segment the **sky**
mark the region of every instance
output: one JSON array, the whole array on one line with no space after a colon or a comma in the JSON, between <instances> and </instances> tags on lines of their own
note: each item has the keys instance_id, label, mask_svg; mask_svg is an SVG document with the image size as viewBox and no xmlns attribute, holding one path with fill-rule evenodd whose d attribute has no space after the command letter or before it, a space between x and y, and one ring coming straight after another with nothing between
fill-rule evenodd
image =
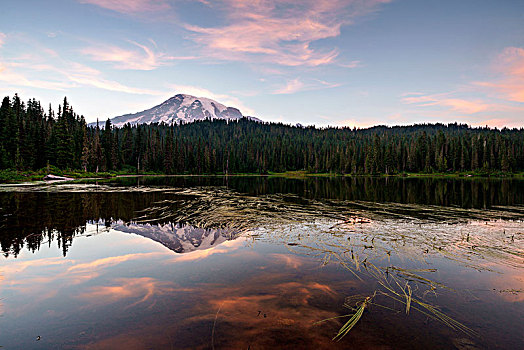
<instances>
[{"instance_id":1,"label":"sky","mask_svg":"<svg viewBox=\"0 0 524 350\"><path fill-rule=\"evenodd\" d=\"M524 127L524 1L488 0L224 0L0 0L0 96L13 96L16 92L24 100L36 97L46 108L50 102L55 110L65 95L76 111L90 122L150 108L179 93L211 98L262 120L306 125L364 127L375 125L401 125L426 122L465 123L473 126Z\"/></svg>"}]
</instances>

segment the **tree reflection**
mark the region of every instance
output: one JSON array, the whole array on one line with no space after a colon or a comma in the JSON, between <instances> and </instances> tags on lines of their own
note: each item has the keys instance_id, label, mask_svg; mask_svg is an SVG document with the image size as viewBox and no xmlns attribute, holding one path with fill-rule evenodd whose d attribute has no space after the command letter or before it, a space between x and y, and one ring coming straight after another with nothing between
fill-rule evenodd
<instances>
[{"instance_id":1,"label":"tree reflection","mask_svg":"<svg viewBox=\"0 0 524 350\"><path fill-rule=\"evenodd\" d=\"M218 176L175 176L173 177L146 177L138 178L128 177L109 180L106 184L116 186L141 186L186 188L190 187L223 186L240 192L252 195L281 194L293 194L312 199L323 199L356 200L378 202L390 202L408 204L421 204L445 206L457 206L465 208L487 208L500 205L524 205L524 180L508 178L460 178L406 177L372 177L368 176L356 177L309 177L295 178L256 176L243 177L239 176L222 177Z\"/></svg>"},{"instance_id":2,"label":"tree reflection","mask_svg":"<svg viewBox=\"0 0 524 350\"><path fill-rule=\"evenodd\" d=\"M43 243L57 240L65 256L74 237L83 234L86 228L86 223L100 222L109 228L114 220L130 221L134 217L135 213L148 207L153 203L166 198L166 194L159 192L144 193L124 192L71 193L61 192L15 192L13 193L0 193L0 213L1 217L0 244L5 256L12 255L17 256L25 244L30 251L37 251Z\"/></svg>"},{"instance_id":3,"label":"tree reflection","mask_svg":"<svg viewBox=\"0 0 524 350\"><path fill-rule=\"evenodd\" d=\"M25 245L30 251L36 251L43 244L56 240L65 256L72 243L74 237L85 233L87 223L98 223L110 228L117 220L123 231L137 233L157 241L176 252L190 251L207 239L213 244L221 242L220 235L233 240L239 232L213 232L200 229L190 229L184 234L179 233L186 223L195 227L214 228L201 220L212 211L216 214L223 212L222 219L231 216L230 205L236 206L237 196L245 196L241 201L255 221L259 220L253 211L257 205L270 205L277 212L268 211L271 216L286 215L290 203L302 205L299 211L308 210L311 201L323 201L321 211L326 203L331 201L329 211L335 206L337 211L350 209L371 212L385 212L384 205L389 204L387 210L401 216L418 216L418 208L394 207L396 203L412 205L433 205L450 208L468 208L483 209L504 206L503 213L521 213L524 202L524 181L513 179L447 179L425 178L343 177L310 177L293 179L276 177L153 177L137 178L128 177L108 180L95 192L89 192L89 186L81 192L56 191L0 192L0 245L5 256L12 255L16 257ZM232 190L223 206L212 191L221 191L225 188ZM145 231L136 226L124 230L133 222L140 222L156 225L160 230L150 229ZM191 191L182 191L187 188L206 189L206 198L191 195ZM271 202L255 204L259 200L278 193L279 198L272 198ZM166 235L161 235L166 226L172 228ZM201 214L194 216L200 210Z\"/></svg>"}]
</instances>

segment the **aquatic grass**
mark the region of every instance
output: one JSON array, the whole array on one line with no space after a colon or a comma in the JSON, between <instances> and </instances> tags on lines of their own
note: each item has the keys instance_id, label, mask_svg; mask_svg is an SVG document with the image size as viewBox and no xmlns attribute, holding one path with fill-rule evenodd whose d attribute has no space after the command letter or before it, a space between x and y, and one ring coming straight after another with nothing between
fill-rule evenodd
<instances>
[{"instance_id":1,"label":"aquatic grass","mask_svg":"<svg viewBox=\"0 0 524 350\"><path fill-rule=\"evenodd\" d=\"M407 315L418 312L455 330L471 335L476 335L473 330L445 313L438 307L428 302L427 297L431 295L435 297L443 290L455 293L452 289L428 276L438 270L426 268L410 269L396 265L406 262L427 266L428 260L436 257L448 259L468 267L486 270L485 261L495 261L501 264L521 266L524 252L519 234L523 226L520 222L497 221L502 217L513 220L524 217L524 208L517 207L505 213L502 209L484 210L388 203L305 200L297 196L276 195L256 196L242 195L225 188L194 188L171 191L177 195L177 199L162 201L140 213L135 220L145 223L155 223L165 221L180 222L203 228L227 228L236 234L232 238L248 232L253 235L252 244L261 239L284 243L290 252L317 257L321 265L338 264L360 282L373 284L373 295L361 298L356 306L351 306L353 313L335 318L348 317L333 339L339 341L350 332L361 319L370 305L400 311L380 303L382 298L403 306L401 311ZM491 220L489 225L477 224L474 219ZM387 266L377 267L381 262L387 262ZM394 256L396 266L390 265Z\"/></svg>"},{"instance_id":2,"label":"aquatic grass","mask_svg":"<svg viewBox=\"0 0 524 350\"><path fill-rule=\"evenodd\" d=\"M344 336L348 334L351 329L355 326L362 316L366 307L370 297L367 297L356 310L355 314L353 314L350 318L342 327L337 334L332 340L335 340L340 341Z\"/></svg>"},{"instance_id":3,"label":"aquatic grass","mask_svg":"<svg viewBox=\"0 0 524 350\"><path fill-rule=\"evenodd\" d=\"M213 324L212 332L211 337L211 341L212 349L214 350L215 348L214 340L215 334L216 325L218 317L219 314L222 307L224 303L225 302L222 302L219 307L215 315L214 321Z\"/></svg>"},{"instance_id":4,"label":"aquatic grass","mask_svg":"<svg viewBox=\"0 0 524 350\"><path fill-rule=\"evenodd\" d=\"M363 315L366 308L371 302L375 295L374 293L372 296L365 297L362 301L357 302L356 307L351 306L346 302L343 306L354 311L354 313L346 315L338 316L319 321L314 324L318 324L323 322L340 318L344 318L349 317L345 324L341 327L336 335L331 339L335 341L339 341L350 332L353 327L357 324Z\"/></svg>"},{"instance_id":5,"label":"aquatic grass","mask_svg":"<svg viewBox=\"0 0 524 350\"><path fill-rule=\"evenodd\" d=\"M398 267L392 266L387 267L392 271L394 271L397 275L401 276L406 279L431 286L438 287L446 289L451 289L445 285L421 276L410 271L429 272L436 272L436 269L419 269L413 270L405 269Z\"/></svg>"},{"instance_id":6,"label":"aquatic grass","mask_svg":"<svg viewBox=\"0 0 524 350\"><path fill-rule=\"evenodd\" d=\"M404 305L405 312L408 316L412 310L422 313L429 318L439 322L454 330L463 332L470 336L477 336L476 332L462 323L447 315L437 307L415 297L414 293L418 288L419 282L428 288L422 292L422 299L429 293L435 293L437 288L447 288L444 284L438 283L417 275L413 272L436 272L436 269L414 269L410 271L397 267L388 267L384 270L366 259L361 261L353 255L351 260L344 259L341 255L326 248L330 252L332 257L339 259L339 264L351 272L361 280L364 277L371 277L380 288L373 293L373 297L369 299L365 299L354 308L355 313L350 315L344 315L341 317L350 317L348 321L340 328L337 334L333 339L338 341L348 334L351 330L361 318L366 307L372 304L383 308L392 309L388 307L372 301L377 294ZM406 276L412 277L418 277L417 280L412 280L412 283L417 283L414 290ZM356 270L356 264L366 267L364 270ZM405 275L399 274L395 275L390 272L404 272Z\"/></svg>"},{"instance_id":7,"label":"aquatic grass","mask_svg":"<svg viewBox=\"0 0 524 350\"><path fill-rule=\"evenodd\" d=\"M375 276L377 283L384 289L377 291L382 295L392 299L406 306L406 314L409 314L409 310L413 309L420 312L434 320L438 321L455 330L462 331L462 332L471 336L477 336L477 333L470 328L461 323L442 312L435 306L425 302L417 298L413 298L411 287L407 281L404 287L400 284L400 280L393 276L385 276L382 270L373 265L374 276ZM431 292L436 289L435 284L431 284Z\"/></svg>"},{"instance_id":8,"label":"aquatic grass","mask_svg":"<svg viewBox=\"0 0 524 350\"><path fill-rule=\"evenodd\" d=\"M411 304L412 296L412 291L410 286L407 282L406 285L405 289L403 289L406 299L406 314L409 315L410 308ZM407 293L406 291L407 288Z\"/></svg>"}]
</instances>

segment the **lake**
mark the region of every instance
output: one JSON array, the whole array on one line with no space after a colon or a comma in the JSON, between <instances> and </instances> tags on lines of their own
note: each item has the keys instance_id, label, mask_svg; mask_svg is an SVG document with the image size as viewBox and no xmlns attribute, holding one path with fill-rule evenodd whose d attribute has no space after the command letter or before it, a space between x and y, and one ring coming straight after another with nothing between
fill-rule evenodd
<instances>
[{"instance_id":1,"label":"lake","mask_svg":"<svg viewBox=\"0 0 524 350\"><path fill-rule=\"evenodd\" d=\"M0 262L0 345L7 349L309 349L421 349L524 349L524 180L512 179L443 178L325 177L289 178L256 176L236 177L172 177L124 177L98 181L90 180L51 184L9 185L0 186L0 241L3 255Z\"/></svg>"}]
</instances>

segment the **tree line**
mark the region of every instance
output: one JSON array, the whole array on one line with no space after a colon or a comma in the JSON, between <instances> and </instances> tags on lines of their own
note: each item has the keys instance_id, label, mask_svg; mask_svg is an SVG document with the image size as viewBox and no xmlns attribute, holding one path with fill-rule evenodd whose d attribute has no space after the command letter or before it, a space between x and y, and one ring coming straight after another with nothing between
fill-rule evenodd
<instances>
[{"instance_id":1,"label":"tree line","mask_svg":"<svg viewBox=\"0 0 524 350\"><path fill-rule=\"evenodd\" d=\"M282 172L302 170L319 173L325 172L347 174L394 174L406 172L524 172L524 129L473 128L463 124L419 124L407 126L378 126L366 129L346 128L325 128L294 126L277 123L264 123L243 119L237 121L205 120L184 124L127 125L116 129L108 119L102 127L88 127L83 116L76 114L65 98L56 112L49 106L47 112L35 98L24 103L17 95L3 98L0 110L0 169L37 170L53 165L61 169L72 169L95 172L124 170L131 172L153 171L169 174L252 173Z\"/></svg>"}]
</instances>

